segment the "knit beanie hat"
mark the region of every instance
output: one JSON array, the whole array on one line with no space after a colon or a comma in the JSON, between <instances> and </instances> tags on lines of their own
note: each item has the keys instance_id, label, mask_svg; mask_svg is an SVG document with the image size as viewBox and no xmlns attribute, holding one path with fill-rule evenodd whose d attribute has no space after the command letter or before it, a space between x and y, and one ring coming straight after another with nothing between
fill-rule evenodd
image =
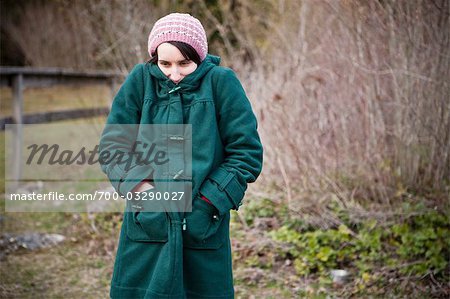
<instances>
[{"instance_id":1,"label":"knit beanie hat","mask_svg":"<svg viewBox=\"0 0 450 299\"><path fill-rule=\"evenodd\" d=\"M193 47L199 55L202 62L207 55L208 49L206 34L204 29L200 21L194 17L188 14L172 13L159 19L154 25L150 33L148 41L148 52L151 59L154 55L157 47L164 42L175 41L183 42Z\"/></svg>"}]
</instances>

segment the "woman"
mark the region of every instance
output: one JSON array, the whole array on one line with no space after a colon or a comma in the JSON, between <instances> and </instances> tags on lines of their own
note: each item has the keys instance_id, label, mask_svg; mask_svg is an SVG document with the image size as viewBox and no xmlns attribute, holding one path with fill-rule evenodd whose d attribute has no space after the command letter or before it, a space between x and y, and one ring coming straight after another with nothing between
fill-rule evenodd
<instances>
[{"instance_id":1,"label":"woman","mask_svg":"<svg viewBox=\"0 0 450 299\"><path fill-rule=\"evenodd\" d=\"M135 131L142 131L145 124L187 124L192 134L192 169L184 171L185 161L165 169L139 162L128 168L114 160L101 165L117 192L129 199L129 193L134 194L134 198L165 190L162 183L158 186L158 179L188 182L192 199L192 212L173 212L166 207L159 211L147 212L141 201L134 201L125 213L115 262L110 294L112 298L234 298L231 250L229 231L230 209L239 210L248 183L254 182L261 172L263 150L257 130L257 121L244 91L234 72L230 69L219 66L220 58L209 54L205 31L200 21L188 14L172 13L158 20L153 27L148 39L149 62L135 66L115 97L100 143L100 154L131 148L140 133L125 128L124 124L139 124ZM182 135L165 135L168 139L158 145L166 145L169 153L178 153L184 149L189 139ZM178 159L181 155L171 155L170 162Z\"/></svg>"}]
</instances>

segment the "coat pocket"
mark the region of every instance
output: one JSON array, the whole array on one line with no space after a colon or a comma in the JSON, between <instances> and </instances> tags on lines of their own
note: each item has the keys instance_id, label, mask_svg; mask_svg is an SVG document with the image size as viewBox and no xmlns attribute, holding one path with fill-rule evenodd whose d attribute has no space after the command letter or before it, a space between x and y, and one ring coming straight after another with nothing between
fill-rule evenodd
<instances>
[{"instance_id":1,"label":"coat pocket","mask_svg":"<svg viewBox=\"0 0 450 299\"><path fill-rule=\"evenodd\" d=\"M203 200L197 195L193 200L192 212L186 214L186 230L184 231L183 240L184 246L190 248L217 249L222 246L228 235L228 227L226 219L227 215L220 216L217 209Z\"/></svg>"},{"instance_id":2,"label":"coat pocket","mask_svg":"<svg viewBox=\"0 0 450 299\"><path fill-rule=\"evenodd\" d=\"M134 241L141 242L168 242L168 223L167 214L164 212L135 212L128 212L127 219L127 228L126 230L128 238Z\"/></svg>"}]
</instances>

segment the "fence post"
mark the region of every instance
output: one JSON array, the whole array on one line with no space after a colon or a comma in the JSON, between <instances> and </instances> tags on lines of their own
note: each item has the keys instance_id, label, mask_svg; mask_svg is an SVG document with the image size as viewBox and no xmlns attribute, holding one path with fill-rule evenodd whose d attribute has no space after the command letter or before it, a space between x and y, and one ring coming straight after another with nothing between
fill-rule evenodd
<instances>
[{"instance_id":1,"label":"fence post","mask_svg":"<svg viewBox=\"0 0 450 299\"><path fill-rule=\"evenodd\" d=\"M14 76L12 81L13 95L13 124L14 122L13 131L13 140L14 145L13 152L13 163L12 167L13 175L12 173L13 182L12 187L15 192L18 186L19 181L22 177L21 168L22 148L23 136L23 73L19 73Z\"/></svg>"},{"instance_id":2,"label":"fence post","mask_svg":"<svg viewBox=\"0 0 450 299\"><path fill-rule=\"evenodd\" d=\"M117 84L117 80L116 77L114 77L110 79L110 97L109 102L110 104L109 109L111 109L113 100L116 93Z\"/></svg>"}]
</instances>

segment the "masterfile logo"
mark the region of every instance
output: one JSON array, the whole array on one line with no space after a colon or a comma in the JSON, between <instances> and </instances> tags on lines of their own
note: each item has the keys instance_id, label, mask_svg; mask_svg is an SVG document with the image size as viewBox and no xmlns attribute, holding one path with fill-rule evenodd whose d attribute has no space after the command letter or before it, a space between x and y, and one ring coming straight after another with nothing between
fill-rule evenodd
<instances>
[{"instance_id":1,"label":"masterfile logo","mask_svg":"<svg viewBox=\"0 0 450 299\"><path fill-rule=\"evenodd\" d=\"M191 125L180 124L126 125L80 124L81 125L52 123L35 125L7 125L5 132L5 183L7 198L11 199L5 205L7 211L73 211L80 212L92 209L95 201L96 211L101 205L100 211L124 211L123 202L134 201L146 202L146 211L155 208L147 202L170 202L172 207L162 206L163 210L171 209L175 211L185 210L185 202L192 201L192 140ZM156 189L138 194L122 191L120 187L131 182L139 182L144 180L149 180Z\"/></svg>"}]
</instances>

